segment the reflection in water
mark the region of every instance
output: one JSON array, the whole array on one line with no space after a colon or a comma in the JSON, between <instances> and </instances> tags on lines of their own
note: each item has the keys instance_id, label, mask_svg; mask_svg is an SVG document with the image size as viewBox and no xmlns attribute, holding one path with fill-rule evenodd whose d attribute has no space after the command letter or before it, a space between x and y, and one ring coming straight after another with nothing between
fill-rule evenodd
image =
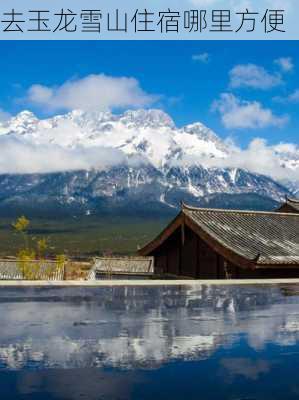
<instances>
[{"instance_id":1,"label":"reflection in water","mask_svg":"<svg viewBox=\"0 0 299 400\"><path fill-rule=\"evenodd\" d=\"M144 399L155 397L179 399L188 387L189 399L198 398L198 390L204 390L204 399L298 398L299 388L293 375L287 373L289 368L295 368L299 358L299 306L298 288L270 286L189 286L89 288L43 288L0 289L0 386L7 398L29 398L33 393L41 399L124 398ZM273 392L276 382L274 378L278 373L285 378L285 384ZM254 388L263 381L263 387Z\"/></svg>"}]
</instances>

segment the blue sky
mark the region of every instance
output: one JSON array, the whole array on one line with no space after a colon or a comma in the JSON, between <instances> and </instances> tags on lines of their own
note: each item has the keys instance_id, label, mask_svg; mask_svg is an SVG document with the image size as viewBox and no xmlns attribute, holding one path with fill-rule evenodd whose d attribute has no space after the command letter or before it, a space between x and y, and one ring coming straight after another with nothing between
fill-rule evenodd
<instances>
[{"instance_id":1,"label":"blue sky","mask_svg":"<svg viewBox=\"0 0 299 400\"><path fill-rule=\"evenodd\" d=\"M0 68L0 110L13 115L24 109L32 110L41 117L69 111L80 96L83 105L91 106L88 99L93 81L85 80L92 75L102 77L95 82L100 92L103 86L110 96L110 84L116 97L120 86L123 101L119 103L113 98L106 104L99 106L117 111L134 107L142 107L161 108L170 114L178 126L197 121L201 121L214 130L222 137L232 136L241 146L246 146L253 138L260 137L267 139L269 143L286 142L298 143L299 121L298 111L299 105L299 85L298 81L299 67L298 42L236 42L186 42L166 41L144 42L90 42L86 41L70 42L55 41L51 42L0 42L2 57ZM134 78L133 81L119 80L119 78ZM65 90L71 99L66 100ZM92 92L90 96L97 96Z\"/></svg>"}]
</instances>

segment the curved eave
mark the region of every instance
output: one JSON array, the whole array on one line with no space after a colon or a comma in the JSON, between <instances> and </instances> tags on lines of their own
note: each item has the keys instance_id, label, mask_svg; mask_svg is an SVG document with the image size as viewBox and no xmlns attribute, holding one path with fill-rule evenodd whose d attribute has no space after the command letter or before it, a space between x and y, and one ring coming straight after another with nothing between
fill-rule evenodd
<instances>
[{"instance_id":1,"label":"curved eave","mask_svg":"<svg viewBox=\"0 0 299 400\"><path fill-rule=\"evenodd\" d=\"M298 214L298 209L293 205L289 203L285 203L280 206L280 207L275 210L277 213L281 213L285 214L286 212L289 213L294 214ZM291 211L286 211L287 209Z\"/></svg>"},{"instance_id":2,"label":"curved eave","mask_svg":"<svg viewBox=\"0 0 299 400\"><path fill-rule=\"evenodd\" d=\"M244 268L255 269L256 264L253 260L249 260L230 249L222 245L218 240L208 233L196 223L182 211L181 211L177 217L173 220L170 223L158 236L158 237L139 250L138 253L143 256L153 255L151 254L159 247L181 226L185 224L187 226L194 232L217 253L223 257L226 260L239 267ZM187 208L183 203L183 209Z\"/></svg>"},{"instance_id":3,"label":"curved eave","mask_svg":"<svg viewBox=\"0 0 299 400\"><path fill-rule=\"evenodd\" d=\"M299 208L299 200L295 199L292 199L288 197L286 197L285 202L275 210L278 212L284 212L283 210L288 207L291 209L294 214L298 214Z\"/></svg>"},{"instance_id":4,"label":"curved eave","mask_svg":"<svg viewBox=\"0 0 299 400\"><path fill-rule=\"evenodd\" d=\"M292 263L288 262L282 263L274 263L270 261L269 262L259 263L256 264L256 269L299 269L299 263Z\"/></svg>"},{"instance_id":5,"label":"curved eave","mask_svg":"<svg viewBox=\"0 0 299 400\"><path fill-rule=\"evenodd\" d=\"M180 227L183 221L184 217L183 212L180 212L167 226L156 238L147 244L142 248L138 250L138 254L142 256L147 256L149 255L161 245L162 245L167 238L179 227Z\"/></svg>"},{"instance_id":6,"label":"curved eave","mask_svg":"<svg viewBox=\"0 0 299 400\"><path fill-rule=\"evenodd\" d=\"M297 199L292 198L288 197L286 197L286 200L287 202L299 205L299 200Z\"/></svg>"}]
</instances>

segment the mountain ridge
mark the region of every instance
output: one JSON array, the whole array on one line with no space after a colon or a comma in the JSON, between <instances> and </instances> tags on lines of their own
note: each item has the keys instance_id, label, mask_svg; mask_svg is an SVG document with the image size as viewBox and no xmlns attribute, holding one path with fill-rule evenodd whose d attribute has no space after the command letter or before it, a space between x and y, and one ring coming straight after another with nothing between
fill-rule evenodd
<instances>
[{"instance_id":1,"label":"mountain ridge","mask_svg":"<svg viewBox=\"0 0 299 400\"><path fill-rule=\"evenodd\" d=\"M55 170L55 163L49 156L48 165L52 168L24 173L18 172L0 173L0 210L11 209L31 204L45 211L57 203L70 212L88 215L104 209L115 210L129 208L133 202L138 209L162 209L166 212L172 212L178 208L180 200L187 200L194 204L209 206L218 197L216 203L221 205L221 196L227 207L228 196L234 205L237 198L255 196L260 197L260 209L273 207L283 200L286 195L291 196L298 192L297 182L278 181L268 176L242 168L226 166L234 150L213 131L199 122L177 128L174 122L169 115L160 110L132 110L118 115L107 112L87 112L75 110L67 114L41 120L29 111L24 111L11 119L0 124L0 140L25 146L27 152L32 148L24 162L24 171L39 148L47 156L49 149L62 151L61 158L66 154L70 158L79 159L83 155L88 161L83 169L80 164L65 164L64 170ZM299 154L295 148L293 154L282 151L278 154L283 168L292 172L299 169ZM254 204L258 209L258 201L255 197ZM105 157L112 161L105 164Z\"/></svg>"}]
</instances>

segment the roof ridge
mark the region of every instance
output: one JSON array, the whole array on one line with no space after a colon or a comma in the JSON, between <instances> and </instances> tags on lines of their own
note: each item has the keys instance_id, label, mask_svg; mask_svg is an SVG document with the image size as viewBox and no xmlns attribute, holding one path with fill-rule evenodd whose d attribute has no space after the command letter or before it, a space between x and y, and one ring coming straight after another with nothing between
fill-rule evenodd
<instances>
[{"instance_id":1,"label":"roof ridge","mask_svg":"<svg viewBox=\"0 0 299 400\"><path fill-rule=\"evenodd\" d=\"M299 213L286 213L274 211L265 211L245 210L230 209L212 208L206 208L200 207L190 206L182 202L181 203L182 212L185 209L192 211L211 212L220 212L236 214L248 214L257 215L255 214L262 215L275 215L294 216L299 217Z\"/></svg>"}]
</instances>

